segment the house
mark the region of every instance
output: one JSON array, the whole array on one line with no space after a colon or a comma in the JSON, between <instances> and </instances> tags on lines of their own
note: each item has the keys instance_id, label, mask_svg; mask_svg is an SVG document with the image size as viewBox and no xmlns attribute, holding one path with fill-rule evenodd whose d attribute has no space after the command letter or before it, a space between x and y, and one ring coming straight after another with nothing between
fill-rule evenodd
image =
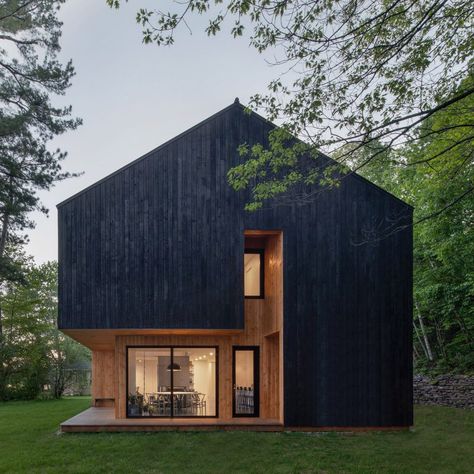
<instances>
[{"instance_id":1,"label":"house","mask_svg":"<svg viewBox=\"0 0 474 474\"><path fill-rule=\"evenodd\" d=\"M412 425L412 233L410 225L360 245L359 237L397 222L411 223L412 209L403 202L359 176L349 174L338 187L322 193L306 205L270 206L257 212L245 212L246 195L230 188L225 173L242 159L236 150L240 144L266 143L273 125L255 113L248 113L237 100L233 104L58 205L59 219L59 326L62 331L92 350L92 408L62 424L63 431L190 429L366 429L403 428Z\"/></svg>"}]
</instances>

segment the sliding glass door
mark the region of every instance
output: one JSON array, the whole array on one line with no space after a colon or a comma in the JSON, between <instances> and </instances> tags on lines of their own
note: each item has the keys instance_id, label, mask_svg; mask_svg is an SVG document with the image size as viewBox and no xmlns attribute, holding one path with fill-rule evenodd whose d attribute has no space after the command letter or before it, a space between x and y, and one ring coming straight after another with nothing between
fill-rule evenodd
<instances>
[{"instance_id":1,"label":"sliding glass door","mask_svg":"<svg viewBox=\"0 0 474 474\"><path fill-rule=\"evenodd\" d=\"M233 380L233 417L259 417L259 348L256 346L235 346L233 349L233 364L232 368Z\"/></svg>"},{"instance_id":2,"label":"sliding glass door","mask_svg":"<svg viewBox=\"0 0 474 474\"><path fill-rule=\"evenodd\" d=\"M127 347L127 417L217 417L217 347Z\"/></svg>"}]
</instances>

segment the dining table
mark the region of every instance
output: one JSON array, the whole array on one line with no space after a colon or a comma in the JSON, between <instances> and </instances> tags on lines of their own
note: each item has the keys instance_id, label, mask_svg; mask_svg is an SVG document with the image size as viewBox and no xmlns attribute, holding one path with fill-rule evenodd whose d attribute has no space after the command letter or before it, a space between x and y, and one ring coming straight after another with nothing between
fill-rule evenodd
<instances>
[{"instance_id":1,"label":"dining table","mask_svg":"<svg viewBox=\"0 0 474 474\"><path fill-rule=\"evenodd\" d=\"M170 394L177 395L191 395L199 393L195 391L172 391L174 392L168 391L159 391L151 394L149 395L155 395L153 394L162 395L172 395Z\"/></svg>"},{"instance_id":2,"label":"dining table","mask_svg":"<svg viewBox=\"0 0 474 474\"><path fill-rule=\"evenodd\" d=\"M178 411L180 411L192 405L192 401L187 397L198 395L198 391L185 391L179 390L181 391L159 391L149 395L163 396L167 396L169 397L173 396L177 403L177 407Z\"/></svg>"}]
</instances>

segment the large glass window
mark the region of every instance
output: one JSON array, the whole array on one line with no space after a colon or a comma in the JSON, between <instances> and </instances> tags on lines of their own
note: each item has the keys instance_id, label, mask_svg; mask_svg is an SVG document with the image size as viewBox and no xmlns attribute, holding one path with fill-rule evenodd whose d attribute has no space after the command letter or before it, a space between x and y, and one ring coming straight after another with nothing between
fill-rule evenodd
<instances>
[{"instance_id":1,"label":"large glass window","mask_svg":"<svg viewBox=\"0 0 474 474\"><path fill-rule=\"evenodd\" d=\"M128 348L128 383L127 416L132 417L176 417L217 416L217 347L190 347L148 348Z\"/></svg>"},{"instance_id":2,"label":"large glass window","mask_svg":"<svg viewBox=\"0 0 474 474\"><path fill-rule=\"evenodd\" d=\"M244 255L244 293L246 298L264 298L264 274L263 249L246 249Z\"/></svg>"}]
</instances>

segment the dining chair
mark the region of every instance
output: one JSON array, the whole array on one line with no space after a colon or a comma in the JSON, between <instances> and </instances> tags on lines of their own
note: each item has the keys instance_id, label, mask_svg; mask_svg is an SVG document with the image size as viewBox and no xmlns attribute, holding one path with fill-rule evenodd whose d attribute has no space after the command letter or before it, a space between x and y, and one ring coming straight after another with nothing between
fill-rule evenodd
<instances>
[{"instance_id":1,"label":"dining chair","mask_svg":"<svg viewBox=\"0 0 474 474\"><path fill-rule=\"evenodd\" d=\"M206 395L207 394L199 393L198 394L199 401L198 402L198 407L200 414L206 416L207 412L207 403L205 399Z\"/></svg>"}]
</instances>

